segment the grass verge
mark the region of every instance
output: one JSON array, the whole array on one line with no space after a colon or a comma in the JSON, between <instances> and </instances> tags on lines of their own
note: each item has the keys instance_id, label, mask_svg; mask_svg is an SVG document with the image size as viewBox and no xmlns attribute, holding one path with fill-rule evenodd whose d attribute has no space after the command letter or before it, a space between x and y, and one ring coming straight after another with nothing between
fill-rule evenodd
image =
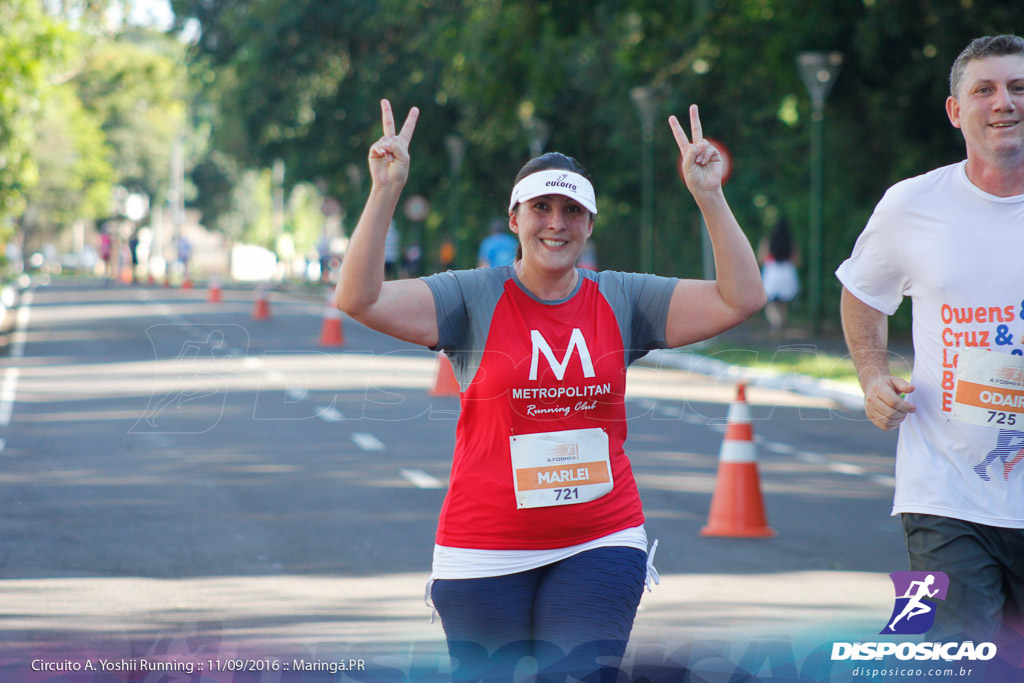
<instances>
[{"instance_id":1,"label":"grass verge","mask_svg":"<svg viewBox=\"0 0 1024 683\"><path fill-rule=\"evenodd\" d=\"M825 352L812 345L793 345L761 349L739 348L735 345L717 341L692 349L696 353L726 363L755 370L784 375L793 373L859 387L856 369L849 355L841 355ZM901 358L893 358L892 372L909 380L911 366Z\"/></svg>"}]
</instances>

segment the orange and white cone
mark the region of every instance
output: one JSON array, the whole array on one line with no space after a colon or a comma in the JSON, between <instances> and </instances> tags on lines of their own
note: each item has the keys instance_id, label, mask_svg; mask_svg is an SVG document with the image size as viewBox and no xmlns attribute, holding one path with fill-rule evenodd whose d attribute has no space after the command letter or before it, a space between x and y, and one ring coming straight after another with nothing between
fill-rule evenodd
<instances>
[{"instance_id":1,"label":"orange and white cone","mask_svg":"<svg viewBox=\"0 0 1024 683\"><path fill-rule=\"evenodd\" d=\"M456 378L452 367L450 361L444 353L438 353L438 363L434 386L429 393L433 396L459 395L461 391L459 384Z\"/></svg>"},{"instance_id":2,"label":"orange and white cone","mask_svg":"<svg viewBox=\"0 0 1024 683\"><path fill-rule=\"evenodd\" d=\"M220 279L218 275L214 274L210 278L208 286L208 302L215 303L219 303L223 301L223 297Z\"/></svg>"},{"instance_id":3,"label":"orange and white cone","mask_svg":"<svg viewBox=\"0 0 1024 683\"><path fill-rule=\"evenodd\" d=\"M270 319L270 309L266 284L260 284L256 290L256 299L253 314L252 316L254 320Z\"/></svg>"},{"instance_id":4,"label":"orange and white cone","mask_svg":"<svg viewBox=\"0 0 1024 683\"><path fill-rule=\"evenodd\" d=\"M776 533L768 527L760 488L750 409L745 397L745 385L741 383L738 387L736 400L731 404L728 412L726 433L721 447L716 486L713 496L707 524L700 532L700 536L737 537L771 537Z\"/></svg>"},{"instance_id":5,"label":"orange and white cone","mask_svg":"<svg viewBox=\"0 0 1024 683\"><path fill-rule=\"evenodd\" d=\"M323 319L319 343L322 346L326 346L335 347L344 345L344 335L342 323L342 312L335 306L333 292L328 292L326 304L323 315Z\"/></svg>"}]
</instances>

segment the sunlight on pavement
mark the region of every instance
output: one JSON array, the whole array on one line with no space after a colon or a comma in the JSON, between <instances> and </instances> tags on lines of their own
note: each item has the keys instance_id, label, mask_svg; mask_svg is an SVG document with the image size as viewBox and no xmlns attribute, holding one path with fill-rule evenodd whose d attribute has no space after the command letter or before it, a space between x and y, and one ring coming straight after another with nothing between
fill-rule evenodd
<instances>
[{"instance_id":1,"label":"sunlight on pavement","mask_svg":"<svg viewBox=\"0 0 1024 683\"><path fill-rule=\"evenodd\" d=\"M433 384L438 365L434 354L425 352L420 356L392 354L334 353L312 351L300 353L270 352L260 356L193 357L111 363L51 363L44 365L24 364L20 371L19 401L35 402L87 400L100 397L125 396L154 396L176 391L210 390L239 392L268 390L345 391L363 392L382 389L428 390ZM735 399L735 381L721 380L676 369L635 367L628 372L626 397L707 403L727 404ZM838 404L827 399L805 396L785 390L752 387L747 394L751 404L830 409L838 409Z\"/></svg>"},{"instance_id":2,"label":"sunlight on pavement","mask_svg":"<svg viewBox=\"0 0 1024 683\"><path fill-rule=\"evenodd\" d=\"M267 645L324 641L390 643L444 641L441 623L430 624L431 609L423 601L426 572L351 578L300 575L207 577L188 579L105 578L55 578L0 581L0 629L7 647L28 647L54 639L154 636L186 630L195 634ZM873 626L888 615L892 602L890 581L887 575L863 572L811 571L741 575L719 574L663 574L660 585L644 595L634 631L634 639L691 638L697 636L733 634L759 635L769 632L791 633L811 625Z\"/></svg>"}]
</instances>

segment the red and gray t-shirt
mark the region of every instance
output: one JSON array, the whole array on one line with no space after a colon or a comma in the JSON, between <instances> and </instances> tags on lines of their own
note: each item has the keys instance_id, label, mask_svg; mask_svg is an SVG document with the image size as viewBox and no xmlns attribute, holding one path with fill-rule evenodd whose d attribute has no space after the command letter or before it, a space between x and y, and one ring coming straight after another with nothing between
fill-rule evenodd
<instances>
[{"instance_id":1,"label":"red and gray t-shirt","mask_svg":"<svg viewBox=\"0 0 1024 683\"><path fill-rule=\"evenodd\" d=\"M443 546L496 550L534 550L559 548L582 543L644 523L641 503L623 446L627 433L624 399L627 366L654 348L664 348L667 311L676 280L650 275L580 270L578 289L562 301L539 301L519 283L511 266L498 268L446 272L424 278L435 298L439 333L438 348L449 356L461 388L461 414L458 423L450 487L441 512L436 542ZM517 499L509 437L598 428L606 433L613 490L590 502L525 508Z\"/></svg>"}]
</instances>

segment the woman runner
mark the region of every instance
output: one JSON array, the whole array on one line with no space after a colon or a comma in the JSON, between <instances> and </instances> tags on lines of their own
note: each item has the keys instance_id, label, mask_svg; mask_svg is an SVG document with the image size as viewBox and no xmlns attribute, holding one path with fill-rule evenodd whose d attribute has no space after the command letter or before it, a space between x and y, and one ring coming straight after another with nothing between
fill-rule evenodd
<instances>
[{"instance_id":1,"label":"woman runner","mask_svg":"<svg viewBox=\"0 0 1024 683\"><path fill-rule=\"evenodd\" d=\"M441 512L434 553L431 594L446 633L455 680L508 679L524 656L534 658L543 678L614 678L630 633L647 572L647 542L640 500L626 453L625 369L651 349L682 346L720 334L759 311L766 301L757 261L721 190L722 158L703 138L697 106L690 106L691 142L674 115L668 121L682 155L685 183L703 213L714 249L717 281L699 281L577 268L576 263L591 234L598 209L591 178L576 160L553 152L529 161L515 180L508 209L510 230L517 235L521 251L513 266L446 272L418 279L384 281L385 238L409 172L411 142L419 113L414 107L397 133L390 102L382 101L383 135L368 152L373 186L344 258L336 293L338 308L367 326L400 339L443 351L450 357L462 392L450 486Z\"/></svg>"}]
</instances>

